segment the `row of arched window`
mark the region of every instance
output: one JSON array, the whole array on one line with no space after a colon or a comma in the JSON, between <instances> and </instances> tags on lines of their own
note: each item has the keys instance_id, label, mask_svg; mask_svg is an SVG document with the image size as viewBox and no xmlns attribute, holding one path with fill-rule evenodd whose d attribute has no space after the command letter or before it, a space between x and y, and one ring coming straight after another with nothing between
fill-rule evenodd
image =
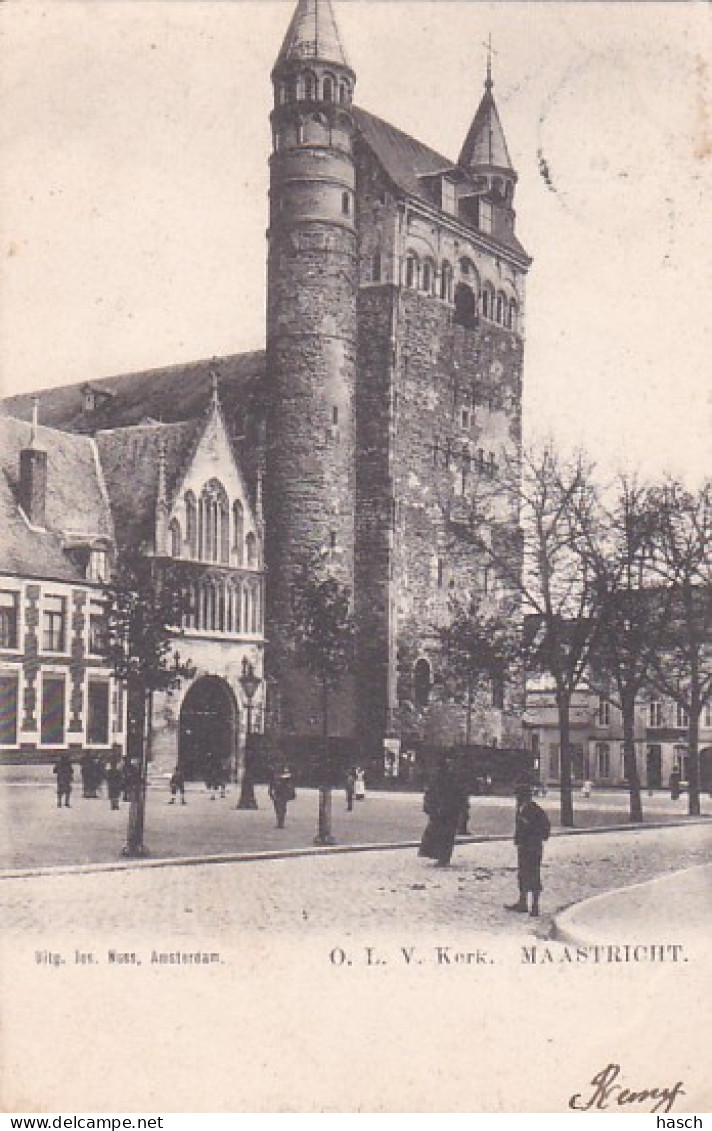
<instances>
[{"instance_id":1,"label":"row of arched window","mask_svg":"<svg viewBox=\"0 0 712 1131\"><path fill-rule=\"evenodd\" d=\"M191 490L184 495L185 515L185 531L177 517L172 520L169 526L170 550L172 558L185 558L225 565L233 564L253 569L258 567L258 551L256 535L250 531L245 537L245 519L243 504L238 499L230 506L226 491L218 480L212 479L206 484L198 498Z\"/></svg>"},{"instance_id":2,"label":"row of arched window","mask_svg":"<svg viewBox=\"0 0 712 1131\"><path fill-rule=\"evenodd\" d=\"M439 298L447 302L454 303L456 310L456 322L466 323L480 314L483 318L515 331L518 324L518 305L515 299L509 297L502 291L497 291L488 281L480 286L478 273L469 260L460 260L460 280L454 288L454 269L448 261L443 261L438 272L435 261L428 257L421 259L412 251L407 254L404 265L403 280L405 286Z\"/></svg>"},{"instance_id":3,"label":"row of arched window","mask_svg":"<svg viewBox=\"0 0 712 1131\"><path fill-rule=\"evenodd\" d=\"M188 586L185 591L186 607L190 610L184 617L183 627L187 630L213 632L230 635L257 635L262 633L262 611L261 590L258 582L243 582L230 578L207 578Z\"/></svg>"},{"instance_id":4,"label":"row of arched window","mask_svg":"<svg viewBox=\"0 0 712 1131\"><path fill-rule=\"evenodd\" d=\"M277 88L277 98L279 106L293 101L324 102L338 102L347 106L351 101L352 93L351 84L344 78L339 79L333 74L327 72L320 78L314 71L306 70L293 76L287 81L279 82Z\"/></svg>"}]
</instances>

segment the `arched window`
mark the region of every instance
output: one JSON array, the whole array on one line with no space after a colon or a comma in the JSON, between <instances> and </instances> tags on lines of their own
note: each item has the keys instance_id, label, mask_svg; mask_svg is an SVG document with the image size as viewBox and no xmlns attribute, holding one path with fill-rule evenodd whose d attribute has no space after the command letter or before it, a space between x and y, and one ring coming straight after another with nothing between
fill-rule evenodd
<instances>
[{"instance_id":1,"label":"arched window","mask_svg":"<svg viewBox=\"0 0 712 1131\"><path fill-rule=\"evenodd\" d=\"M198 526L199 558L203 560L228 564L229 560L229 507L227 495L223 486L217 479L211 479L204 487L200 497L198 508Z\"/></svg>"},{"instance_id":2,"label":"arched window","mask_svg":"<svg viewBox=\"0 0 712 1131\"><path fill-rule=\"evenodd\" d=\"M245 540L247 561L248 568L254 568L257 564L257 555L256 538L254 532L249 532Z\"/></svg>"},{"instance_id":3,"label":"arched window","mask_svg":"<svg viewBox=\"0 0 712 1131\"><path fill-rule=\"evenodd\" d=\"M235 563L239 566L243 565L244 553L244 509L240 500L236 500L233 504L233 555Z\"/></svg>"},{"instance_id":4,"label":"arched window","mask_svg":"<svg viewBox=\"0 0 712 1131\"><path fill-rule=\"evenodd\" d=\"M342 80L339 87L339 101L343 104L348 104L350 100L350 87L348 83Z\"/></svg>"},{"instance_id":5,"label":"arched window","mask_svg":"<svg viewBox=\"0 0 712 1131\"><path fill-rule=\"evenodd\" d=\"M197 506L195 497L192 491L188 491L185 495L184 500L186 515L186 539L188 555L191 558L196 558L197 554Z\"/></svg>"},{"instance_id":6,"label":"arched window","mask_svg":"<svg viewBox=\"0 0 712 1131\"><path fill-rule=\"evenodd\" d=\"M431 670L429 662L424 659L420 659L415 663L414 674L414 699L416 706L421 707L426 706L429 700L431 691Z\"/></svg>"},{"instance_id":7,"label":"arched window","mask_svg":"<svg viewBox=\"0 0 712 1131\"><path fill-rule=\"evenodd\" d=\"M170 549L171 557L176 558L180 558L182 549L181 530L178 520L174 518L171 522L169 527L170 543Z\"/></svg>"},{"instance_id":8,"label":"arched window","mask_svg":"<svg viewBox=\"0 0 712 1131\"><path fill-rule=\"evenodd\" d=\"M518 325L518 310L516 302L512 299L509 303L508 320L508 328L514 331L517 331Z\"/></svg>"},{"instance_id":9,"label":"arched window","mask_svg":"<svg viewBox=\"0 0 712 1131\"><path fill-rule=\"evenodd\" d=\"M472 327L474 323L476 307L474 293L469 285L461 282L457 285L455 293L455 323L467 327Z\"/></svg>"},{"instance_id":10,"label":"arched window","mask_svg":"<svg viewBox=\"0 0 712 1131\"><path fill-rule=\"evenodd\" d=\"M440 292L440 298L445 301L452 302L453 270L449 262L444 261L441 269Z\"/></svg>"},{"instance_id":11,"label":"arched window","mask_svg":"<svg viewBox=\"0 0 712 1131\"><path fill-rule=\"evenodd\" d=\"M316 77L314 73L308 70L303 77L303 95L305 100L310 101L316 100L317 82Z\"/></svg>"},{"instance_id":12,"label":"arched window","mask_svg":"<svg viewBox=\"0 0 712 1131\"><path fill-rule=\"evenodd\" d=\"M406 258L405 281L407 287L412 288L416 288L418 284L419 268L418 258L413 253L409 253Z\"/></svg>"},{"instance_id":13,"label":"arched window","mask_svg":"<svg viewBox=\"0 0 712 1131\"><path fill-rule=\"evenodd\" d=\"M494 317L494 293L493 289L489 284L485 284L482 291L482 313L485 318L492 320Z\"/></svg>"},{"instance_id":14,"label":"arched window","mask_svg":"<svg viewBox=\"0 0 712 1131\"><path fill-rule=\"evenodd\" d=\"M326 75L323 80L323 101L328 102L334 102L334 80L332 76Z\"/></svg>"},{"instance_id":15,"label":"arched window","mask_svg":"<svg viewBox=\"0 0 712 1131\"><path fill-rule=\"evenodd\" d=\"M432 292L434 279L434 267L431 261L427 259L423 263L421 279L421 289L425 292L429 294Z\"/></svg>"},{"instance_id":16,"label":"arched window","mask_svg":"<svg viewBox=\"0 0 712 1131\"><path fill-rule=\"evenodd\" d=\"M501 292L497 294L496 307L496 320L498 324L503 325L505 324L505 312L506 300L504 295Z\"/></svg>"}]
</instances>

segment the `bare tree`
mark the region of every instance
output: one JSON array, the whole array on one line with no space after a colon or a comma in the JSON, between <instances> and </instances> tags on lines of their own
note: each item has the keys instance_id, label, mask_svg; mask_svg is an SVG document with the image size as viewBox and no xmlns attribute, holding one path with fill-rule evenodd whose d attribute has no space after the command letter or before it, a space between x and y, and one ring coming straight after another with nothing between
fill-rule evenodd
<instances>
[{"instance_id":1,"label":"bare tree","mask_svg":"<svg viewBox=\"0 0 712 1131\"><path fill-rule=\"evenodd\" d=\"M322 694L322 728L323 746L317 835L314 842L318 844L333 844L331 823L331 786L329 748L329 712L330 692L336 689L352 666L354 631L350 590L324 571L320 563L315 562L312 566L301 571L291 592L295 655L319 682Z\"/></svg>"},{"instance_id":2,"label":"bare tree","mask_svg":"<svg viewBox=\"0 0 712 1131\"><path fill-rule=\"evenodd\" d=\"M582 454L566 461L549 443L541 450L524 451L521 462L505 466L476 527L479 543L506 589L520 593L530 629L524 641L525 663L529 669L547 673L553 681L560 735L561 822L565 826L574 826L570 714L573 695L583 680L601 620L596 576L585 550L598 520L599 501L593 483L592 467ZM517 532L511 523L496 523L497 496L503 492L510 496L510 513L519 512L519 527Z\"/></svg>"},{"instance_id":3,"label":"bare tree","mask_svg":"<svg viewBox=\"0 0 712 1131\"><path fill-rule=\"evenodd\" d=\"M635 706L641 690L649 684L665 633L669 607L668 591L661 591L652 568L653 552L661 521L657 494L635 477L620 476L602 522L594 530L582 524L582 552L588 556L595 580L600 618L587 681L600 695L620 709L622 718L624 767L630 794L630 818L632 822L643 822L640 784L635 747Z\"/></svg>"},{"instance_id":4,"label":"bare tree","mask_svg":"<svg viewBox=\"0 0 712 1131\"><path fill-rule=\"evenodd\" d=\"M512 665L519 655L519 619L512 603L499 604L480 596L471 596L467 602L455 597L450 600L450 623L436 630L440 641L440 654L445 676L454 689L465 696L466 716L466 747L471 743L472 715L476 690L486 681L492 681L493 685L504 685Z\"/></svg>"},{"instance_id":5,"label":"bare tree","mask_svg":"<svg viewBox=\"0 0 712 1131\"><path fill-rule=\"evenodd\" d=\"M654 684L660 692L669 697L686 713L688 724L688 791L690 815L700 815L700 797L699 729L702 710L712 699L712 481L706 481L697 491L690 491L677 480L668 479L659 490L660 524L656 545L655 566L662 585L669 590L669 614L666 620L665 640L655 657L652 676Z\"/></svg>"}]
</instances>

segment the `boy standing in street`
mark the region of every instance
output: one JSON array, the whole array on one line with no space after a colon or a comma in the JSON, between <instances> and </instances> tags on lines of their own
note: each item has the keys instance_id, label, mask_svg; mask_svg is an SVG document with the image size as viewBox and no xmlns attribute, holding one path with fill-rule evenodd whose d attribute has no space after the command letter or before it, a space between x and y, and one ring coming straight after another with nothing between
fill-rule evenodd
<instances>
[{"instance_id":1,"label":"boy standing in street","mask_svg":"<svg viewBox=\"0 0 712 1131\"><path fill-rule=\"evenodd\" d=\"M529 910L527 900L528 892L532 893L531 916L539 917L539 901L542 888L541 879L541 865L544 841L548 839L550 832L550 822L545 812L532 798L532 787L526 783L518 783L515 787L517 806L514 843L517 847L518 857L519 900L514 904L504 906L509 911L525 913Z\"/></svg>"}]
</instances>

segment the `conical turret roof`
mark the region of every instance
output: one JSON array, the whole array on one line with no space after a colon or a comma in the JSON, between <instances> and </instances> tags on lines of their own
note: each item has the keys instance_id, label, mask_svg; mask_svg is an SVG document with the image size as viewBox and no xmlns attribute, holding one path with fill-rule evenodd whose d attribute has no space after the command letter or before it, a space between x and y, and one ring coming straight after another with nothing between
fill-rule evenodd
<instances>
[{"instance_id":1,"label":"conical turret roof","mask_svg":"<svg viewBox=\"0 0 712 1131\"><path fill-rule=\"evenodd\" d=\"M276 66L288 62L309 59L313 59L350 68L344 49L333 12L330 0L299 0L277 59Z\"/></svg>"},{"instance_id":2,"label":"conical turret roof","mask_svg":"<svg viewBox=\"0 0 712 1131\"><path fill-rule=\"evenodd\" d=\"M492 93L492 80L488 77L485 86L485 91L463 146L458 163L463 168L494 167L514 172L501 123Z\"/></svg>"}]
</instances>

